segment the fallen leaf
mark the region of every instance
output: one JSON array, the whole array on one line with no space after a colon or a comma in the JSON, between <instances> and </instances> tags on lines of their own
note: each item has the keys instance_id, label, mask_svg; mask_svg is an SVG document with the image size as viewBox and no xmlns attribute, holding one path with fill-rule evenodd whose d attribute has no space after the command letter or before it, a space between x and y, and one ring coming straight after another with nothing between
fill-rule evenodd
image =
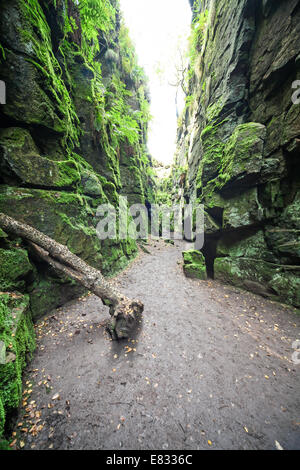
<instances>
[{"instance_id":1,"label":"fallen leaf","mask_svg":"<svg viewBox=\"0 0 300 470\"><path fill-rule=\"evenodd\" d=\"M283 448L278 441L275 440L275 445L278 451L279 450L285 450Z\"/></svg>"},{"instance_id":2,"label":"fallen leaf","mask_svg":"<svg viewBox=\"0 0 300 470\"><path fill-rule=\"evenodd\" d=\"M59 393L56 393L52 398L52 400L60 400L60 396Z\"/></svg>"}]
</instances>

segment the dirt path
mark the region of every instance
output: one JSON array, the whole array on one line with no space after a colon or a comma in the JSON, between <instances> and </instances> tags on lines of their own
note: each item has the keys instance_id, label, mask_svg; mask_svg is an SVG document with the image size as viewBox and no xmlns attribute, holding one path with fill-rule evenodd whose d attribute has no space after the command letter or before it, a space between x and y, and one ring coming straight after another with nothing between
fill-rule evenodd
<instances>
[{"instance_id":1,"label":"dirt path","mask_svg":"<svg viewBox=\"0 0 300 470\"><path fill-rule=\"evenodd\" d=\"M289 309L256 296L216 282L191 280L184 277L180 263L183 243L168 245L162 241L147 247L152 254L143 254L115 280L120 288L129 296L141 298L145 305L144 319L138 336L130 342L111 342L101 323L107 316L107 311L95 296L89 296L53 312L37 326L38 350L25 375L25 402L18 419L17 434L23 448L48 449L270 449L276 449L275 440L285 449L300 449L300 366L292 362L292 343L299 337L300 317Z\"/></svg>"}]
</instances>

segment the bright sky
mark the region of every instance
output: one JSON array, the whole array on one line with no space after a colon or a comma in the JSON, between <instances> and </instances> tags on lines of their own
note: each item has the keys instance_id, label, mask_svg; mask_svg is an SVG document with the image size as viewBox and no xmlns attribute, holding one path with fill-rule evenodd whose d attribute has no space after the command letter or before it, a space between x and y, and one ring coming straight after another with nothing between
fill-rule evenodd
<instances>
[{"instance_id":1,"label":"bright sky","mask_svg":"<svg viewBox=\"0 0 300 470\"><path fill-rule=\"evenodd\" d=\"M172 164L175 148L177 121L176 115L175 96L176 88L167 83L175 83L175 63L180 63L179 49L186 51L186 39L189 35L191 22L191 10L188 0L120 0L122 10L126 25L129 29L131 38L134 42L140 65L144 68L149 80L149 85L151 97L151 113L153 117L149 132L148 146L151 156L165 164ZM184 99L181 94L179 112L183 107ZM157 70L162 71L157 74Z\"/></svg>"}]
</instances>

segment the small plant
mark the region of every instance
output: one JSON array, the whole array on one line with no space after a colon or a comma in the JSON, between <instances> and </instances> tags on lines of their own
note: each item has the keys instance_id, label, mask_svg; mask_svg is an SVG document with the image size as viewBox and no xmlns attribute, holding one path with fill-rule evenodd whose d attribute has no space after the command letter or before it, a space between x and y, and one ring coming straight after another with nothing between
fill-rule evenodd
<instances>
[{"instance_id":1,"label":"small plant","mask_svg":"<svg viewBox=\"0 0 300 470\"><path fill-rule=\"evenodd\" d=\"M204 41L205 34L207 26L208 10L206 10L197 14L192 24L192 31L189 40L189 48L190 68L188 74L188 78L190 79L194 72L195 63L198 56L201 51L202 46Z\"/></svg>"}]
</instances>

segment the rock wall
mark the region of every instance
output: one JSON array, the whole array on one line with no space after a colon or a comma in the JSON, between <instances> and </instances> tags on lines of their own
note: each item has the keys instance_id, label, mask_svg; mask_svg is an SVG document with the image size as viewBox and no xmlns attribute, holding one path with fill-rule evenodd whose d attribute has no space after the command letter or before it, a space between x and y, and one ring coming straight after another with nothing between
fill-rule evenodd
<instances>
[{"instance_id":1,"label":"rock wall","mask_svg":"<svg viewBox=\"0 0 300 470\"><path fill-rule=\"evenodd\" d=\"M210 0L191 2L194 9L191 46L191 63L189 73L189 92L184 113L179 122L175 168L185 168L186 176L183 191L177 171L173 173L174 182L177 186L177 194L182 200L203 203L205 208L205 243L203 249L208 275L215 278L284 302L300 307L300 136L300 105L292 104L293 82L300 78L300 1L268 0L263 1L247 0Z\"/></svg>"},{"instance_id":2,"label":"rock wall","mask_svg":"<svg viewBox=\"0 0 300 470\"><path fill-rule=\"evenodd\" d=\"M137 252L135 240L99 240L96 234L97 219L96 210L100 203L118 205L120 194L128 196L129 203L145 202L150 204L153 199L153 181L149 171L150 163L146 146L149 101L145 77L139 66L126 29L122 23L117 0L55 0L13 0L0 3L0 79L6 83L6 103L0 108L0 211L34 226L56 240L68 246L70 250L108 276L122 269ZM83 292L71 279L59 277L44 264L35 259L21 240L12 238L0 230L0 384L0 438L3 431L4 414L10 414L18 404L21 392L20 380L26 354L32 352L34 340L31 318L35 319ZM22 303L22 315L13 320L13 314L16 304L15 298Z\"/></svg>"}]
</instances>

